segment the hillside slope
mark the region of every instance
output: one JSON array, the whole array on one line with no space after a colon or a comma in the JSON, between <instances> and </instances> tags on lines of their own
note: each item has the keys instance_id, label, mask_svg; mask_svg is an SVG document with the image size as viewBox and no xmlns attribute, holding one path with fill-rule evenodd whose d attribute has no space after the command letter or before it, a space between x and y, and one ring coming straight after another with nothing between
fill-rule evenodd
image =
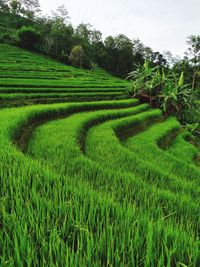
<instances>
[{"instance_id":1,"label":"hillside slope","mask_svg":"<svg viewBox=\"0 0 200 267\"><path fill-rule=\"evenodd\" d=\"M28 104L32 98L32 102L47 102L51 99L56 99L57 102L71 99L76 100L89 100L97 97L100 99L109 99L124 96L129 83L118 78L112 76L100 69L95 70L95 71L80 69L65 65L43 56L36 54L14 47L3 44L0 44L0 70L1 74L0 79L0 104L14 100L19 103L22 100L27 100Z\"/></svg>"},{"instance_id":2,"label":"hillside slope","mask_svg":"<svg viewBox=\"0 0 200 267\"><path fill-rule=\"evenodd\" d=\"M126 93L129 83L114 77L100 70L90 71L63 65L45 57L5 45L0 45L0 101L2 107L0 111L0 254L0 266L48 266L91 267L109 266L124 267L142 266L146 267L183 266L200 266L199 214L200 204L200 183L199 152L192 142L190 134L184 131L178 121L173 117L164 119L161 110L152 108L147 104L141 104L135 99L128 99Z\"/></svg>"}]
</instances>

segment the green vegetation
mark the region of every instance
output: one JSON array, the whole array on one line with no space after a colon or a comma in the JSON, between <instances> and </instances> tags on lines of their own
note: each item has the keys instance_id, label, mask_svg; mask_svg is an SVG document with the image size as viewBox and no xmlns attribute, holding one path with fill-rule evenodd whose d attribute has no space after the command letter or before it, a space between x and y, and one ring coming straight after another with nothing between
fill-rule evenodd
<instances>
[{"instance_id":1,"label":"green vegetation","mask_svg":"<svg viewBox=\"0 0 200 267\"><path fill-rule=\"evenodd\" d=\"M193 74L192 83L185 83L185 79L184 72L178 73L172 69L167 70L163 67L161 68L158 66L154 67L150 66L150 62L146 60L143 66L138 68L137 70L130 73L128 77L132 79L132 86L129 91L129 93L133 98L137 97L143 102L147 102L154 107L161 108L165 114L165 118L170 115L176 116L183 126L185 124L187 129L199 135L199 130L200 126L199 121L199 113L200 111L198 103L200 92L198 87L197 70L200 67L193 66Z\"/></svg>"},{"instance_id":2,"label":"green vegetation","mask_svg":"<svg viewBox=\"0 0 200 267\"><path fill-rule=\"evenodd\" d=\"M0 44L0 69L1 73L0 86L0 106L13 105L17 106L27 104L70 101L83 101L107 99L120 99L127 97L126 91L129 84L129 82L114 77L99 68L95 70L85 70L64 65L48 58L4 44Z\"/></svg>"},{"instance_id":3,"label":"green vegetation","mask_svg":"<svg viewBox=\"0 0 200 267\"><path fill-rule=\"evenodd\" d=\"M154 170L147 176L148 170L132 164L134 154L117 151L122 149L115 135L109 136L107 131L96 131L96 127L104 127L104 124L94 127L93 125L125 116L125 121L112 121L107 123L121 127L125 123L139 125L139 119L156 118L161 116L160 111L151 111L147 105L132 107L121 110L105 110L94 112L79 113L62 120L54 121L39 127L33 135L28 147L28 153L37 158L37 161L27 158L13 146L12 140L18 141L23 132L24 126L35 121L58 117L85 110L126 107L138 103L130 101L74 104L60 104L37 106L15 109L6 109L1 111L1 162L4 167L1 171L2 177L6 177L2 184L2 192L10 193L1 204L3 226L6 231L6 235L2 231L3 256L2 263L8 262L12 265L36 264L40 265L49 264L67 264L71 266L88 266L98 266L105 265L109 262L119 265L137 266L144 256L145 267L149 261L155 266L163 266L165 261L172 265L178 261L198 267L199 257L198 253L199 243L197 235L199 207L197 184L199 180L197 176L189 182L185 176L184 182L174 175L170 180L163 176L161 181ZM93 139L91 134L86 131L90 129L98 133L104 134L110 145L102 144L102 139ZM84 140L86 136L86 157L81 153L79 140ZM199 176L200 172L194 168L186 165L188 170ZM107 156L110 161L96 159ZM101 147L101 154L95 151L99 147ZM148 166L144 158L143 167ZM88 157L94 157L95 161L91 161ZM120 156L121 167L117 161ZM95 141L95 147L89 141ZM13 223L16 227L13 234ZM20 142L25 143L23 137ZM152 246L150 253L148 246ZM185 256L187 250L189 257ZM150 228L152 237L150 238ZM39 246L40 250L35 249Z\"/></svg>"},{"instance_id":4,"label":"green vegetation","mask_svg":"<svg viewBox=\"0 0 200 267\"><path fill-rule=\"evenodd\" d=\"M32 51L36 51L49 56L67 64L92 69L96 66L100 67L111 73L124 78L134 69L137 64L143 64L146 57L154 64L165 65L167 61L161 53L153 51L151 48L144 45L138 39L132 40L123 34L119 34L116 36L107 36L103 41L102 33L91 25L86 23L82 23L76 27L71 24L68 12L64 5L60 6L49 16L43 16L39 13L40 5L39 0L1 0L0 5L0 42L12 44Z\"/></svg>"},{"instance_id":5,"label":"green vegetation","mask_svg":"<svg viewBox=\"0 0 200 267\"><path fill-rule=\"evenodd\" d=\"M114 77L98 67L94 64L92 70L88 70L64 65L52 59L5 44L0 44L0 107L0 149L0 266L48 266L91 267L108 266L124 267L185 266L196 267L200 266L199 214L200 204L200 151L197 140L192 133L199 130L197 124L190 124L182 127L176 117L167 117L159 108L153 109L153 97L160 95L161 90L150 91L158 88L165 73L158 67L151 66L145 69L151 72L135 82L138 92L146 95L152 100L142 104L138 99L132 99L127 93L131 85L130 81ZM183 75L175 75L178 90L183 88ZM82 65L80 56L74 65ZM174 113L169 101L168 113ZM198 106L198 97L191 101ZM27 13L30 18L35 13ZM165 87L170 85L166 82Z\"/></svg>"}]
</instances>

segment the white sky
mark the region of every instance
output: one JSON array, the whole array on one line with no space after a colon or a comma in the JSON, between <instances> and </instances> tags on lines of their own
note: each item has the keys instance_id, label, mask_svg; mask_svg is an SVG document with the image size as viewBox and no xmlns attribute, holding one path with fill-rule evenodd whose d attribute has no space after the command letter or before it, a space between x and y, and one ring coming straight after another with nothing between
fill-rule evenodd
<instances>
[{"instance_id":1,"label":"white sky","mask_svg":"<svg viewBox=\"0 0 200 267\"><path fill-rule=\"evenodd\" d=\"M153 50L162 52L169 49L174 55L183 55L183 53L186 49L186 37L193 34L200 34L200 0L55 0L40 0L43 12L46 14L55 9L60 5L64 4L68 11L71 18L71 22L75 27L82 22L92 24L94 28L102 32L104 38L109 35L114 36L121 33L127 35L130 39L139 38L146 46L150 46Z\"/></svg>"}]
</instances>

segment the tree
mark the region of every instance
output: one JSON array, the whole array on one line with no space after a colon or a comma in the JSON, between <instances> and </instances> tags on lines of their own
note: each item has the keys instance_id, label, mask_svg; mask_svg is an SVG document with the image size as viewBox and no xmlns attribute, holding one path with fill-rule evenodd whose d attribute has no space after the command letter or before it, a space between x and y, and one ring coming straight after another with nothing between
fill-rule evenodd
<instances>
[{"instance_id":1,"label":"tree","mask_svg":"<svg viewBox=\"0 0 200 267\"><path fill-rule=\"evenodd\" d=\"M54 48L55 46L54 53L57 57L58 55L63 53L62 51L67 52L65 53L70 53L70 52L72 45L72 39L73 29L71 25L67 25L61 20L57 17L51 21L51 29L50 36L53 38L54 42Z\"/></svg>"},{"instance_id":2,"label":"tree","mask_svg":"<svg viewBox=\"0 0 200 267\"><path fill-rule=\"evenodd\" d=\"M39 0L10 0L4 1L6 0L0 0L0 1L5 2L6 2L6 5L10 8L10 12L14 14L15 15L19 15L27 18L31 20L35 19L38 14L40 11L40 5Z\"/></svg>"},{"instance_id":3,"label":"tree","mask_svg":"<svg viewBox=\"0 0 200 267\"><path fill-rule=\"evenodd\" d=\"M147 61L152 62L153 52L153 50L149 47L145 47L145 45L142 52L143 60L149 60Z\"/></svg>"},{"instance_id":4,"label":"tree","mask_svg":"<svg viewBox=\"0 0 200 267\"><path fill-rule=\"evenodd\" d=\"M24 15L26 15L26 17L30 19L34 19L37 14L41 11L40 9L40 5L39 0L22 0L22 4L24 8Z\"/></svg>"},{"instance_id":5,"label":"tree","mask_svg":"<svg viewBox=\"0 0 200 267\"><path fill-rule=\"evenodd\" d=\"M143 43L138 39L134 39L133 42L133 70L137 70L135 69L139 66L137 65L143 65L145 60L144 53L145 47ZM149 61L151 61L151 60L148 56Z\"/></svg>"},{"instance_id":6,"label":"tree","mask_svg":"<svg viewBox=\"0 0 200 267\"><path fill-rule=\"evenodd\" d=\"M133 42L133 54L139 53L139 54L143 55L145 47L143 43L137 38L138 39L134 39Z\"/></svg>"},{"instance_id":7,"label":"tree","mask_svg":"<svg viewBox=\"0 0 200 267\"><path fill-rule=\"evenodd\" d=\"M83 65L84 55L84 51L81 45L76 45L76 47L75 45L71 51L69 58L69 59L71 62L73 66L82 67Z\"/></svg>"},{"instance_id":8,"label":"tree","mask_svg":"<svg viewBox=\"0 0 200 267\"><path fill-rule=\"evenodd\" d=\"M116 73L123 77L126 77L128 73L132 70L133 64L133 44L131 40L129 38L122 34L120 34L114 38L115 45L117 52L117 58Z\"/></svg>"},{"instance_id":9,"label":"tree","mask_svg":"<svg viewBox=\"0 0 200 267\"><path fill-rule=\"evenodd\" d=\"M165 66L167 63L167 61L161 53L157 51L158 52L153 52L152 58L152 62L156 65L157 65L161 67Z\"/></svg>"},{"instance_id":10,"label":"tree","mask_svg":"<svg viewBox=\"0 0 200 267\"><path fill-rule=\"evenodd\" d=\"M99 31L94 29L94 30L91 31L90 36L90 40L92 44L97 44L102 43L102 33Z\"/></svg>"},{"instance_id":11,"label":"tree","mask_svg":"<svg viewBox=\"0 0 200 267\"><path fill-rule=\"evenodd\" d=\"M0 0L0 12L9 12L9 10L8 1L6 0Z\"/></svg>"},{"instance_id":12,"label":"tree","mask_svg":"<svg viewBox=\"0 0 200 267\"><path fill-rule=\"evenodd\" d=\"M16 0L13 0L9 1L10 12L15 15L22 15L20 14L24 11L22 5L21 1Z\"/></svg>"},{"instance_id":13,"label":"tree","mask_svg":"<svg viewBox=\"0 0 200 267\"><path fill-rule=\"evenodd\" d=\"M200 35L194 36L196 35L192 35L188 37L186 43L187 43L189 47L188 46L188 51L187 55L191 56L191 61L192 59L193 64L198 64L199 66L200 62Z\"/></svg>"},{"instance_id":14,"label":"tree","mask_svg":"<svg viewBox=\"0 0 200 267\"><path fill-rule=\"evenodd\" d=\"M68 21L69 17L66 9L63 5L59 7L58 7L56 11L51 13L54 16L40 19L39 23L37 23L37 28L41 29L43 44L42 46L46 54L51 54L51 56L55 57L60 60L66 62L67 54L68 56L73 46L73 40L72 36L74 31L72 26Z\"/></svg>"},{"instance_id":15,"label":"tree","mask_svg":"<svg viewBox=\"0 0 200 267\"><path fill-rule=\"evenodd\" d=\"M189 47L188 48L188 52L187 50L186 54L190 59L191 64L193 68L192 88L193 89L194 89L196 84L196 79L199 75L200 69L200 35L194 36L196 35L192 35L187 38L187 43Z\"/></svg>"},{"instance_id":16,"label":"tree","mask_svg":"<svg viewBox=\"0 0 200 267\"><path fill-rule=\"evenodd\" d=\"M105 39L104 44L105 48L104 49L104 53L105 69L117 75L122 77L126 77L133 69L134 56L133 53L133 43L129 38L122 34L120 34L115 37L109 36Z\"/></svg>"},{"instance_id":17,"label":"tree","mask_svg":"<svg viewBox=\"0 0 200 267\"><path fill-rule=\"evenodd\" d=\"M97 63L95 62L94 61L94 48L92 44L92 34L93 28L92 30L92 25L82 23L76 27L73 37L75 46L76 45L81 45L84 51L85 56L84 61L84 65L86 68L90 68L91 67L91 63Z\"/></svg>"},{"instance_id":18,"label":"tree","mask_svg":"<svg viewBox=\"0 0 200 267\"><path fill-rule=\"evenodd\" d=\"M117 50L115 46L115 41L113 37L112 36L108 36L105 40L104 42L105 50L105 55L104 59L105 65L105 69L109 71L114 73L116 69L117 59Z\"/></svg>"},{"instance_id":19,"label":"tree","mask_svg":"<svg viewBox=\"0 0 200 267\"><path fill-rule=\"evenodd\" d=\"M90 51L90 56L89 54L90 60L90 64L92 68L92 65L96 65L96 64L102 67L104 66L104 61L105 51L104 46L102 40L102 33L100 31L93 29L91 32L90 42L92 42L89 44L91 48Z\"/></svg>"},{"instance_id":20,"label":"tree","mask_svg":"<svg viewBox=\"0 0 200 267\"><path fill-rule=\"evenodd\" d=\"M76 36L81 40L85 42L86 42L90 43L91 41L92 29L92 25L88 23L89 24L87 24L82 23L78 25L75 31Z\"/></svg>"},{"instance_id":21,"label":"tree","mask_svg":"<svg viewBox=\"0 0 200 267\"><path fill-rule=\"evenodd\" d=\"M39 42L41 37L39 33L33 28L32 27L28 27L24 26L19 30L18 31L17 35L19 39L19 45L23 48L30 50L35 50Z\"/></svg>"},{"instance_id":22,"label":"tree","mask_svg":"<svg viewBox=\"0 0 200 267\"><path fill-rule=\"evenodd\" d=\"M56 11L57 12L52 12L53 18L53 19L60 20L60 22L63 22L61 23L67 25L69 21L70 17L69 18L69 14L65 6L63 5L62 5L58 7Z\"/></svg>"}]
</instances>

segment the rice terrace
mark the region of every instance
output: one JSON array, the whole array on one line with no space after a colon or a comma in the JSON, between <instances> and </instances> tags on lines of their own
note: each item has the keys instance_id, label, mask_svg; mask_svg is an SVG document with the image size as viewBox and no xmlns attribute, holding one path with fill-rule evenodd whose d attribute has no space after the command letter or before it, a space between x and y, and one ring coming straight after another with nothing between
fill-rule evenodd
<instances>
[{"instance_id":1,"label":"rice terrace","mask_svg":"<svg viewBox=\"0 0 200 267\"><path fill-rule=\"evenodd\" d=\"M14 1L0 0L0 267L17 266L116 267L200 267L200 55L200 35L191 35L187 38L188 54L184 58L176 59L169 54L162 54L144 45L138 39L133 41L124 35L110 36L103 40L100 32L94 29L91 25L82 23L75 28L68 21L68 13L64 6L59 7L52 17L41 17L39 9L39 1Z\"/></svg>"}]
</instances>

